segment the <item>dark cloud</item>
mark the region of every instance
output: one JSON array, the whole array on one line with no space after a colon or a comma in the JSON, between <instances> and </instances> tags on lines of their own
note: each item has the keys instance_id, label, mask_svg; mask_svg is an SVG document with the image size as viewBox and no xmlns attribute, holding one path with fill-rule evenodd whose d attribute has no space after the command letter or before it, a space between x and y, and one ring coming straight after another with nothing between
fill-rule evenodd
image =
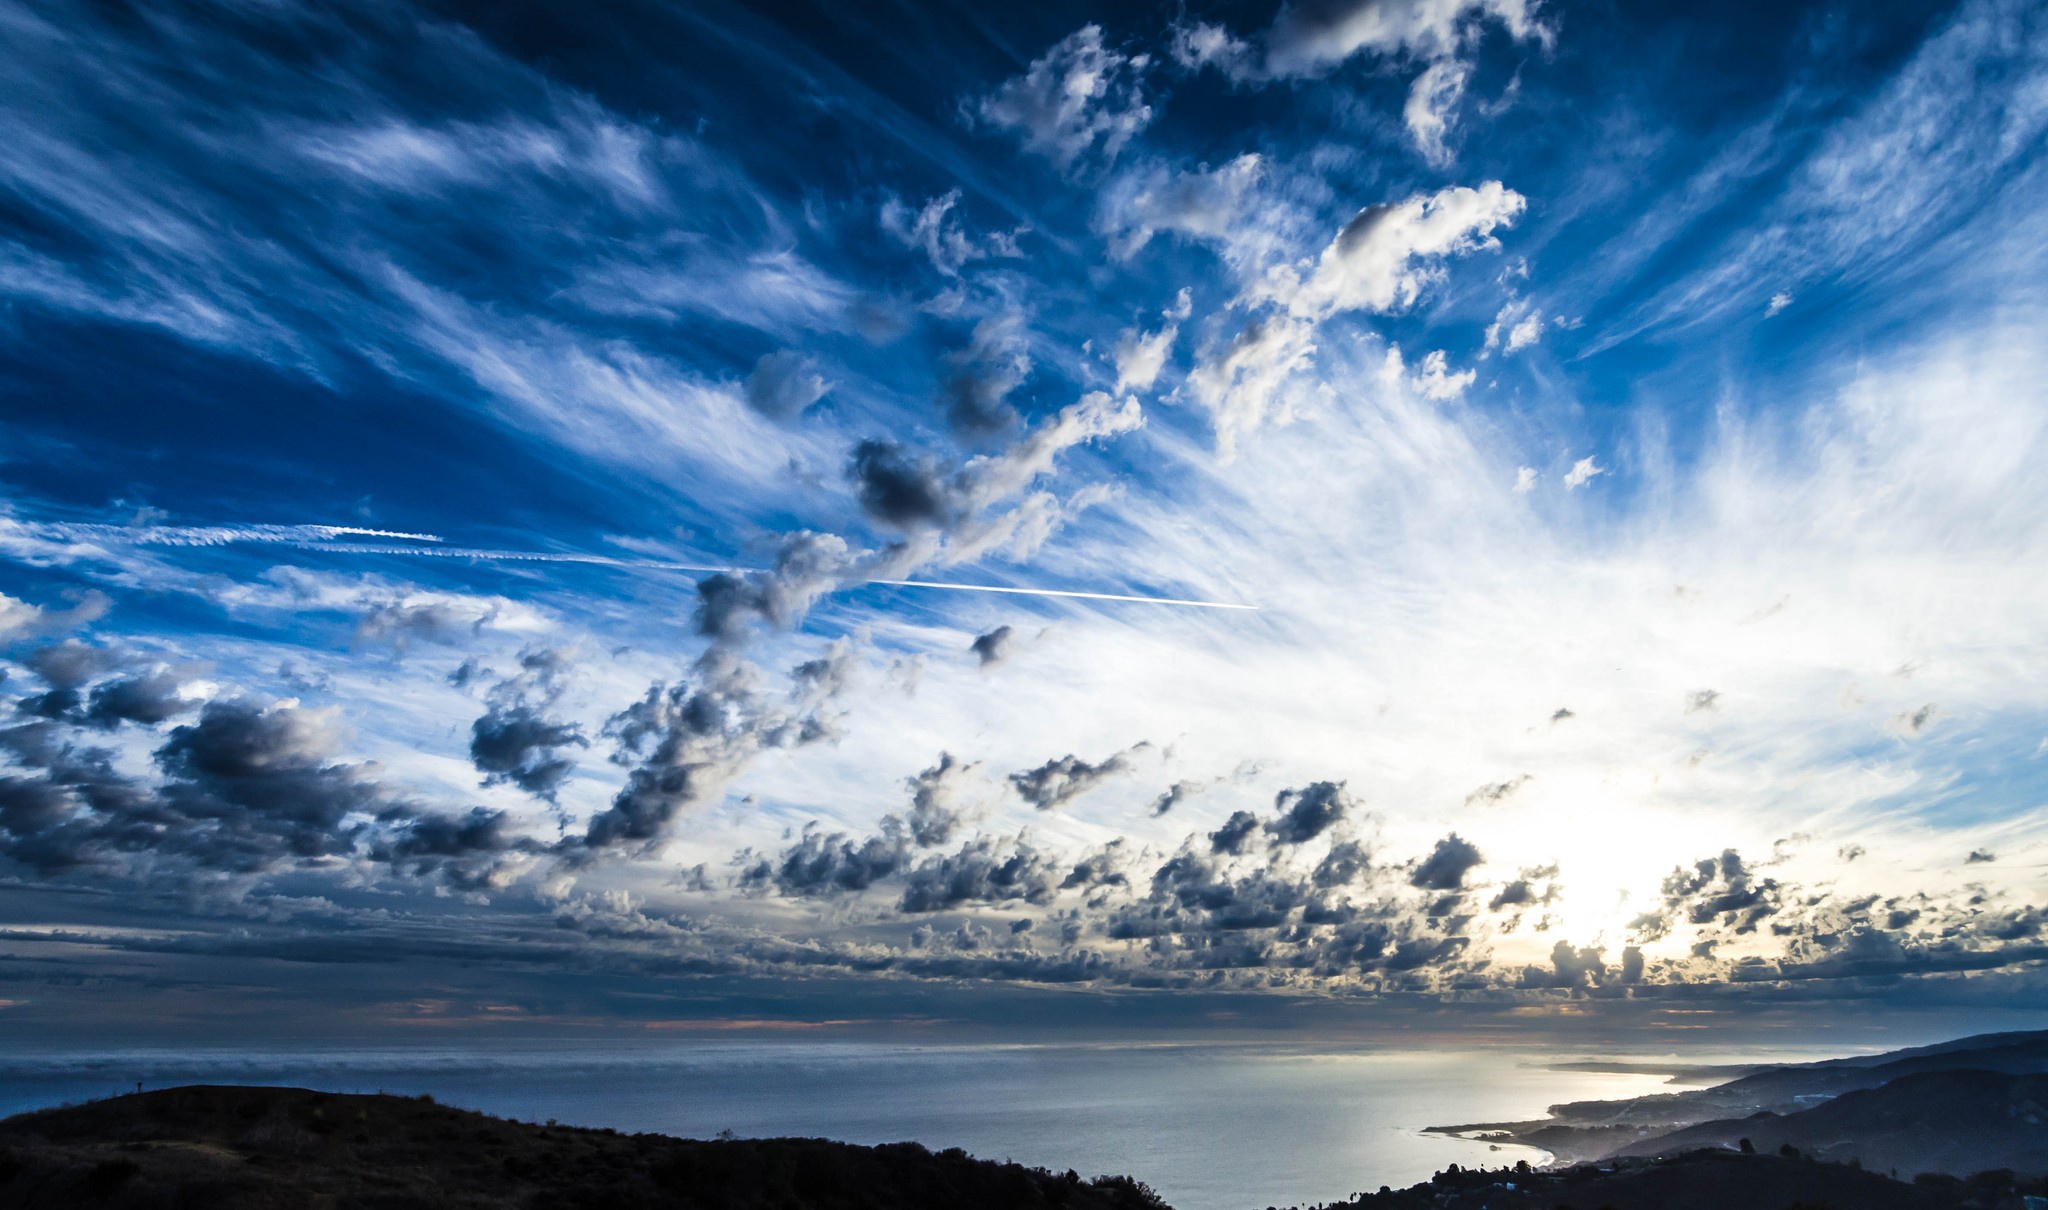
<instances>
[{"instance_id":1,"label":"dark cloud","mask_svg":"<svg viewBox=\"0 0 2048 1210\"><path fill-rule=\"evenodd\" d=\"M790 424L828 392L829 384L808 359L794 351L784 350L767 354L760 358L744 382L743 393L746 402L754 411L778 423Z\"/></svg>"},{"instance_id":2,"label":"dark cloud","mask_svg":"<svg viewBox=\"0 0 2048 1210\"><path fill-rule=\"evenodd\" d=\"M487 694L488 711L471 725L470 758L487 785L508 783L549 802L576 764L564 749L589 746L580 726L549 717L548 713L559 697L570 660L564 653L550 649L530 649L520 655L520 671L495 685Z\"/></svg>"},{"instance_id":3,"label":"dark cloud","mask_svg":"<svg viewBox=\"0 0 2048 1210\"><path fill-rule=\"evenodd\" d=\"M1640 915L1629 926L1641 940L1655 940L1667 935L1675 921L1729 928L1736 934L1752 933L1760 923L1776 914L1782 906L1780 888L1773 879L1757 879L1736 851L1731 848L1716 858L1703 859L1689 868L1677 868L1664 880L1662 909Z\"/></svg>"},{"instance_id":4,"label":"dark cloud","mask_svg":"<svg viewBox=\"0 0 2048 1210\"><path fill-rule=\"evenodd\" d=\"M1009 775L1008 780L1025 802L1040 810L1055 809L1086 793L1112 777L1132 771L1131 756L1149 745L1141 743L1129 749L1112 755L1097 763L1091 763L1072 754L1050 760L1038 767Z\"/></svg>"},{"instance_id":5,"label":"dark cloud","mask_svg":"<svg viewBox=\"0 0 2048 1210\"><path fill-rule=\"evenodd\" d=\"M1151 813L1155 816L1165 815L1180 803L1207 790L1211 783L1189 780L1182 780L1176 782L1153 801Z\"/></svg>"},{"instance_id":6,"label":"dark cloud","mask_svg":"<svg viewBox=\"0 0 2048 1210\"><path fill-rule=\"evenodd\" d=\"M700 581L695 619L699 633L723 643L736 644L744 640L755 624L784 630L802 618L816 600L848 580L861 577L859 563L841 537L804 530L782 538L769 570L719 573Z\"/></svg>"},{"instance_id":7,"label":"dark cloud","mask_svg":"<svg viewBox=\"0 0 2048 1210\"><path fill-rule=\"evenodd\" d=\"M1575 712L1566 707L1559 707L1550 718L1553 724L1576 717Z\"/></svg>"},{"instance_id":8,"label":"dark cloud","mask_svg":"<svg viewBox=\"0 0 2048 1210\"><path fill-rule=\"evenodd\" d=\"M942 526L957 519L959 503L941 468L932 458L914 456L898 443L874 439L859 441L850 456L846 472L855 489L856 499L869 517L899 530Z\"/></svg>"},{"instance_id":9,"label":"dark cloud","mask_svg":"<svg viewBox=\"0 0 2048 1210\"><path fill-rule=\"evenodd\" d=\"M1410 876L1410 885L1425 889L1447 891L1462 890L1466 873L1483 861L1480 850L1454 833L1439 840L1430 855L1419 864Z\"/></svg>"},{"instance_id":10,"label":"dark cloud","mask_svg":"<svg viewBox=\"0 0 2048 1210\"><path fill-rule=\"evenodd\" d=\"M0 778L0 851L13 860L48 873L87 868L171 878L179 871L255 875L289 868L336 869L358 859L385 862L467 883L485 878L517 845L494 815L466 817L457 822L394 796L375 779L373 766L339 759L342 732L334 712L229 697L207 703L195 722L174 728L154 755L164 778L154 782L119 772L110 752L82 745L64 725L40 722L9 728L0 739L21 772Z\"/></svg>"},{"instance_id":11,"label":"dark cloud","mask_svg":"<svg viewBox=\"0 0 2048 1210\"><path fill-rule=\"evenodd\" d=\"M925 848L947 843L961 826L961 800L964 784L980 767L978 762L962 762L950 754L942 752L938 763L920 772L907 782L912 794L912 803L903 820L915 844Z\"/></svg>"},{"instance_id":12,"label":"dark cloud","mask_svg":"<svg viewBox=\"0 0 2048 1210\"><path fill-rule=\"evenodd\" d=\"M833 726L816 699L779 704L767 691L759 670L721 646L715 646L697 663L695 684L652 685L644 697L608 719L603 732L618 743L612 761L629 767L628 780L607 809L591 818L581 842L588 849L648 845L661 839L678 813L720 791L763 750L807 745L833 736Z\"/></svg>"},{"instance_id":13,"label":"dark cloud","mask_svg":"<svg viewBox=\"0 0 2048 1210\"><path fill-rule=\"evenodd\" d=\"M900 837L870 837L858 843L839 833L827 834L807 829L799 841L773 860L763 860L743 870L740 885L751 888L772 887L786 896L807 897L844 892L859 892L900 870L906 861L907 849Z\"/></svg>"},{"instance_id":14,"label":"dark cloud","mask_svg":"<svg viewBox=\"0 0 2048 1210\"><path fill-rule=\"evenodd\" d=\"M124 658L114 650L68 638L63 642L38 648L21 657L20 662L54 690L77 690L96 678L121 666Z\"/></svg>"},{"instance_id":15,"label":"dark cloud","mask_svg":"<svg viewBox=\"0 0 2048 1210\"><path fill-rule=\"evenodd\" d=\"M1291 845L1303 843L1320 835L1345 816L1350 804L1342 783L1322 781L1303 788L1283 791L1276 797L1277 817L1264 826L1275 844Z\"/></svg>"},{"instance_id":16,"label":"dark cloud","mask_svg":"<svg viewBox=\"0 0 2048 1210\"><path fill-rule=\"evenodd\" d=\"M1685 714L1690 714L1703 711L1711 711L1716 709L1721 695L1718 691L1709 688L1689 692L1686 696Z\"/></svg>"},{"instance_id":17,"label":"dark cloud","mask_svg":"<svg viewBox=\"0 0 2048 1210\"><path fill-rule=\"evenodd\" d=\"M899 905L901 911L915 913L944 911L972 904L990 905L1021 902L1043 904L1051 902L1070 872L1064 863L1019 839L1010 841L975 836L954 853L928 858L908 873Z\"/></svg>"},{"instance_id":18,"label":"dark cloud","mask_svg":"<svg viewBox=\"0 0 2048 1210\"><path fill-rule=\"evenodd\" d=\"M131 722L146 726L154 726L191 711L198 704L181 696L182 679L170 670L160 668L154 671L103 683L93 688L85 715L86 721L97 727L110 729L123 722Z\"/></svg>"},{"instance_id":19,"label":"dark cloud","mask_svg":"<svg viewBox=\"0 0 2048 1210\"><path fill-rule=\"evenodd\" d=\"M1222 826L1208 835L1211 853L1241 855L1246 852L1248 843L1258 830L1258 820L1250 811L1238 810L1231 815Z\"/></svg>"},{"instance_id":20,"label":"dark cloud","mask_svg":"<svg viewBox=\"0 0 2048 1210\"><path fill-rule=\"evenodd\" d=\"M1997 860L1996 854L1988 850L1979 848L1970 852L1966 858L1966 864L1978 864L1991 863Z\"/></svg>"},{"instance_id":21,"label":"dark cloud","mask_svg":"<svg viewBox=\"0 0 2048 1210\"><path fill-rule=\"evenodd\" d=\"M1465 801L1466 806L1486 806L1497 805L1511 796L1523 786L1533 779L1532 775L1525 773L1514 778L1500 782L1487 784L1468 794Z\"/></svg>"},{"instance_id":22,"label":"dark cloud","mask_svg":"<svg viewBox=\"0 0 2048 1210\"><path fill-rule=\"evenodd\" d=\"M1360 842L1347 840L1334 844L1313 871L1312 880L1319 887L1338 887L1357 882L1371 867L1370 854Z\"/></svg>"},{"instance_id":23,"label":"dark cloud","mask_svg":"<svg viewBox=\"0 0 2048 1210\"><path fill-rule=\"evenodd\" d=\"M1902 713L1894 717L1894 721L1901 729L1914 734L1923 733L1940 715L1939 706L1929 703L1913 711Z\"/></svg>"},{"instance_id":24,"label":"dark cloud","mask_svg":"<svg viewBox=\"0 0 2048 1210\"><path fill-rule=\"evenodd\" d=\"M963 438L978 441L997 437L1015 427L1019 418L1007 397L1024 382L1031 368L1021 319L1013 314L985 320L976 326L966 347L948 357L950 371L942 381L940 399L942 411L950 427Z\"/></svg>"},{"instance_id":25,"label":"dark cloud","mask_svg":"<svg viewBox=\"0 0 2048 1210\"><path fill-rule=\"evenodd\" d=\"M1002 662L1014 651L1013 628L1008 625L1001 625L986 633L977 636L970 645L970 650L977 656L982 667L986 667Z\"/></svg>"}]
</instances>

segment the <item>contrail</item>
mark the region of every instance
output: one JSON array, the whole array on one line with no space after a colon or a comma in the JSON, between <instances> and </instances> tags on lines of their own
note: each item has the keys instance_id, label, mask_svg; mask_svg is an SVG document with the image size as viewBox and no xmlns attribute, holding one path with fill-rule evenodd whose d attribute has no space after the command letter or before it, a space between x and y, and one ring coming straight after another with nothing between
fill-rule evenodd
<instances>
[{"instance_id":1,"label":"contrail","mask_svg":"<svg viewBox=\"0 0 2048 1210\"><path fill-rule=\"evenodd\" d=\"M610 556L592 553L528 551L447 546L439 535L327 525L264 525L184 527L129 527L109 525L54 524L35 527L67 539L136 545L181 546L213 546L244 543L269 544L332 553L499 562L563 563L633 570L651 570L710 574L755 572L763 569ZM921 580L876 578L860 583L889 587L1157 605L1176 607L1257 612L1257 605L1132 594ZM335 539L366 537L434 544L415 546L339 541Z\"/></svg>"}]
</instances>

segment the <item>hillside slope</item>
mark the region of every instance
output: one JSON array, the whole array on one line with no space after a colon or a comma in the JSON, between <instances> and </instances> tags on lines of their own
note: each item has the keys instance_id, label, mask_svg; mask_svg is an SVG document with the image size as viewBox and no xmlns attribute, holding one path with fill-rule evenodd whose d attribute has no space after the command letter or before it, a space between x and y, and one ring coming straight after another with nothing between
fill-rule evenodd
<instances>
[{"instance_id":1,"label":"hillside slope","mask_svg":"<svg viewBox=\"0 0 2048 1210\"><path fill-rule=\"evenodd\" d=\"M1147 1188L1123 1178L1083 1179L906 1143L872 1147L805 1139L689 1141L663 1136L518 1123L405 1097L321 1093L299 1089L193 1086L32 1113L0 1121L0 1206L23 1210L91 1205L127 1210L201 1206L213 1210L294 1210L314 1206L480 1210L515 1207L706 1210L949 1210L968 1206L1024 1210L1166 1210Z\"/></svg>"},{"instance_id":2,"label":"hillside slope","mask_svg":"<svg viewBox=\"0 0 2048 1210\"><path fill-rule=\"evenodd\" d=\"M2031 1175L2048 1174L2048 1076L1982 1071L1944 1071L1901 1077L1879 1088L1852 1091L1803 1112L1784 1115L1770 1114L1704 1123L1622 1148L1617 1156L1669 1155L1706 1146L1733 1147L1746 1137L1757 1151L1775 1151L1787 1145L1820 1158L1909 1176L1923 1172L1962 1174L2004 1168Z\"/></svg>"}]
</instances>

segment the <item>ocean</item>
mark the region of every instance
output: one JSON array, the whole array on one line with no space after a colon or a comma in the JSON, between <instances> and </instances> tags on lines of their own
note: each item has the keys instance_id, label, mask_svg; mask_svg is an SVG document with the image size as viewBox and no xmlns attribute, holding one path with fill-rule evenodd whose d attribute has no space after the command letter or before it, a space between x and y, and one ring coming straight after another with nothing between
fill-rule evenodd
<instances>
[{"instance_id":1,"label":"ocean","mask_svg":"<svg viewBox=\"0 0 2048 1210\"><path fill-rule=\"evenodd\" d=\"M1179 1210L1239 1210L1341 1199L1356 1191L1412 1184L1451 1163L1492 1166L1545 1158L1539 1151L1423 1135L1429 1125L1529 1118L1560 1101L1633 1096L1660 1088L1662 1076L1548 1071L1545 1056L1503 1052L1342 1053L1246 1046L930 1046L864 1043L679 1041L669 1045L558 1045L478 1051L132 1052L0 1056L0 1113L185 1082L287 1084L341 1091L425 1092L446 1103L520 1119L689 1136L818 1136L866 1144L907 1140L1089 1176L1120 1172L1147 1182Z\"/></svg>"}]
</instances>

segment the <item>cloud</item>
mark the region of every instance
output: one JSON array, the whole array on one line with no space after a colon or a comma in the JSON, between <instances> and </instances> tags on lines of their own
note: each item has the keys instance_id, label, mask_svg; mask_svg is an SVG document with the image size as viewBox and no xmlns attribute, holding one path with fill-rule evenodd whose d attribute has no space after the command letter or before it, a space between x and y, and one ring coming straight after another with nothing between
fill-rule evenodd
<instances>
[{"instance_id":1,"label":"cloud","mask_svg":"<svg viewBox=\"0 0 2048 1210\"><path fill-rule=\"evenodd\" d=\"M1528 300L1515 298L1504 304L1486 331L1484 347L1489 351L1499 349L1505 357L1536 344L1545 328L1543 318Z\"/></svg>"},{"instance_id":2,"label":"cloud","mask_svg":"<svg viewBox=\"0 0 2048 1210\"><path fill-rule=\"evenodd\" d=\"M1532 775L1524 773L1514 778L1500 782L1484 785L1468 794L1465 800L1467 806L1492 806L1503 802L1533 779Z\"/></svg>"},{"instance_id":3,"label":"cloud","mask_svg":"<svg viewBox=\"0 0 2048 1210\"><path fill-rule=\"evenodd\" d=\"M912 795L912 803L905 817L905 823L915 844L923 848L947 843L962 825L962 799L965 793L965 784L981 766L978 762L964 762L947 753L941 753L938 763L920 772L907 783Z\"/></svg>"},{"instance_id":4,"label":"cloud","mask_svg":"<svg viewBox=\"0 0 2048 1210\"><path fill-rule=\"evenodd\" d=\"M1592 455L1575 462L1572 467L1562 478L1567 490L1575 490L1590 483L1592 479L1607 472L1607 468L1598 466Z\"/></svg>"},{"instance_id":5,"label":"cloud","mask_svg":"<svg viewBox=\"0 0 2048 1210\"><path fill-rule=\"evenodd\" d=\"M1514 492L1519 495L1526 495L1535 489L1538 481L1538 473L1534 467L1521 466L1516 469L1516 476L1513 488Z\"/></svg>"},{"instance_id":6,"label":"cloud","mask_svg":"<svg viewBox=\"0 0 2048 1210\"><path fill-rule=\"evenodd\" d=\"M549 717L547 712L558 700L571 662L565 652L542 648L521 652L518 673L497 683L487 694L488 711L472 724L469 754L485 785L509 783L534 796L550 801L576 764L564 750L589 745L580 725Z\"/></svg>"},{"instance_id":7,"label":"cloud","mask_svg":"<svg viewBox=\"0 0 2048 1210\"><path fill-rule=\"evenodd\" d=\"M720 792L764 750L805 746L830 738L834 729L822 710L831 700L805 702L799 695L782 704L769 695L759 670L723 646L714 646L697 662L695 683L654 684L640 700L611 716L603 733L617 742L612 761L627 768L627 780L606 809L590 817L580 844L589 850L658 848L678 814ZM830 685L833 679L813 677L810 683Z\"/></svg>"},{"instance_id":8,"label":"cloud","mask_svg":"<svg viewBox=\"0 0 2048 1210\"><path fill-rule=\"evenodd\" d=\"M1238 440L1272 417L1287 418L1286 391L1292 379L1312 363L1317 325L1342 312L1388 313L1406 308L1443 275L1444 259L1499 246L1493 232L1514 222L1525 208L1525 198L1494 180L1475 188L1456 186L1362 209L1315 259L1277 267L1241 294L1236 305L1255 312L1231 340L1205 347L1187 381L1195 400L1212 414L1220 457L1233 457Z\"/></svg>"},{"instance_id":9,"label":"cloud","mask_svg":"<svg viewBox=\"0 0 2048 1210\"><path fill-rule=\"evenodd\" d=\"M1465 875L1484 860L1478 848L1452 832L1440 840L1426 859L1416 866L1409 880L1411 885L1428 890L1454 891L1463 889Z\"/></svg>"},{"instance_id":10,"label":"cloud","mask_svg":"<svg viewBox=\"0 0 2048 1210\"><path fill-rule=\"evenodd\" d=\"M1055 809L1088 792L1112 777L1134 772L1131 757L1151 746L1142 742L1129 749L1111 755L1094 764L1071 754L1053 759L1035 768L1010 774L1008 780L1025 802L1041 811Z\"/></svg>"},{"instance_id":11,"label":"cloud","mask_svg":"<svg viewBox=\"0 0 2048 1210\"><path fill-rule=\"evenodd\" d=\"M1414 81L1403 110L1404 122L1425 160L1438 167L1447 166L1453 155L1444 141L1453 123L1453 111L1462 97L1471 73L1470 65L1456 60L1444 59L1431 63Z\"/></svg>"},{"instance_id":12,"label":"cloud","mask_svg":"<svg viewBox=\"0 0 2048 1210\"><path fill-rule=\"evenodd\" d=\"M981 101L973 112L988 125L1016 132L1027 150L1045 156L1064 171L1089 152L1097 152L1104 161L1114 160L1128 140L1150 122L1153 113L1144 98L1139 79L1150 61L1145 55L1126 56L1105 46L1102 28L1091 23L1074 32L1031 63L1023 75L1010 79Z\"/></svg>"},{"instance_id":13,"label":"cloud","mask_svg":"<svg viewBox=\"0 0 2048 1210\"><path fill-rule=\"evenodd\" d=\"M1168 323L1155 332L1147 333L1135 328L1126 330L1120 337L1112 354L1117 374L1115 388L1117 394L1151 390L1165 364L1178 334L1178 325Z\"/></svg>"},{"instance_id":14,"label":"cloud","mask_svg":"<svg viewBox=\"0 0 2048 1210\"><path fill-rule=\"evenodd\" d=\"M1766 310L1766 318L1773 317L1788 308L1795 300L1789 292L1780 291L1773 294L1769 299Z\"/></svg>"},{"instance_id":15,"label":"cloud","mask_svg":"<svg viewBox=\"0 0 2048 1210\"><path fill-rule=\"evenodd\" d=\"M1018 417L1006 397L1025 381L1031 369L1021 317L1012 311L977 323L967 346L947 357L952 370L942 383L941 397L945 418L955 432L977 441L1005 433L1017 423Z\"/></svg>"},{"instance_id":16,"label":"cloud","mask_svg":"<svg viewBox=\"0 0 2048 1210\"><path fill-rule=\"evenodd\" d=\"M1283 6L1269 29L1250 42L1235 37L1219 26L1201 21L1177 27L1173 44L1174 58L1187 68L1214 66L1236 79L1249 80L1320 75L1358 53L1440 60L1459 53L1484 22L1499 22L1513 39L1550 43L1555 32L1538 18L1528 0L1298 0Z\"/></svg>"},{"instance_id":17,"label":"cloud","mask_svg":"<svg viewBox=\"0 0 2048 1210\"><path fill-rule=\"evenodd\" d=\"M782 425L793 422L828 392L830 385L809 359L791 350L779 350L762 356L744 381L743 393L748 406L761 415Z\"/></svg>"},{"instance_id":18,"label":"cloud","mask_svg":"<svg viewBox=\"0 0 2048 1210\"><path fill-rule=\"evenodd\" d=\"M1155 799L1152 808L1152 815L1157 816L1165 815L1180 803L1203 792L1209 787L1209 783L1183 779L1176 782Z\"/></svg>"},{"instance_id":19,"label":"cloud","mask_svg":"<svg viewBox=\"0 0 2048 1210\"><path fill-rule=\"evenodd\" d=\"M1299 845L1319 836L1345 816L1352 806L1341 783L1319 781L1302 788L1282 791L1276 798L1277 816L1264 826L1277 845Z\"/></svg>"},{"instance_id":20,"label":"cloud","mask_svg":"<svg viewBox=\"0 0 2048 1210\"><path fill-rule=\"evenodd\" d=\"M1246 153L1216 167L1177 168L1157 161L1147 161L1110 179L1099 193L1096 226L1109 240L1111 256L1128 261L1160 234L1174 235L1216 247L1232 265L1243 268L1260 261L1277 236L1274 210L1283 205L1262 190L1271 175L1267 161L1256 153Z\"/></svg>"},{"instance_id":21,"label":"cloud","mask_svg":"<svg viewBox=\"0 0 2048 1210\"><path fill-rule=\"evenodd\" d=\"M1024 255L1018 241L1029 229L1022 226L1011 232L993 232L977 240L949 216L962 198L957 188L928 202L914 213L894 196L885 201L881 213L881 227L906 247L923 250L934 267L947 276L956 278L967 263L985 258L1016 258Z\"/></svg>"},{"instance_id":22,"label":"cloud","mask_svg":"<svg viewBox=\"0 0 2048 1210\"><path fill-rule=\"evenodd\" d=\"M1219 828L1208 835L1211 853L1236 856L1245 854L1249 841L1256 836L1258 829L1258 819L1250 811L1237 810Z\"/></svg>"},{"instance_id":23,"label":"cloud","mask_svg":"<svg viewBox=\"0 0 2048 1210\"><path fill-rule=\"evenodd\" d=\"M975 654L981 667L988 667L1002 662L1015 651L1014 631L1010 625L1002 625L976 637L970 645L970 651Z\"/></svg>"}]
</instances>

